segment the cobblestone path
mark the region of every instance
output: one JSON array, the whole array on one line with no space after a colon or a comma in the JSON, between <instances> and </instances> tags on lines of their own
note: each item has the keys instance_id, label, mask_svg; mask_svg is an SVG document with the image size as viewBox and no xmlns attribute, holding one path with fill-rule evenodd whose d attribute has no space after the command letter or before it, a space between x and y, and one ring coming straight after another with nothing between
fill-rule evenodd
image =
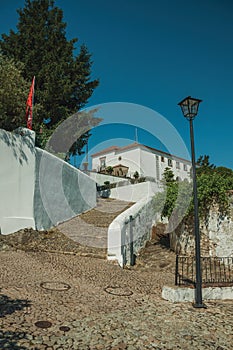
<instances>
[{"instance_id":1,"label":"cobblestone path","mask_svg":"<svg viewBox=\"0 0 233 350\"><path fill-rule=\"evenodd\" d=\"M174 285L175 254L168 249L165 237L153 240L141 251L135 266L123 270L117 265L94 256L104 257L104 248L77 244L70 239L72 231L68 232L74 222L79 226L73 225L76 234L72 237L78 241L84 236L78 234L78 227L86 224L91 225L92 230L87 231L86 239L95 226L100 238L109 224L104 213L108 210L110 220L129 204L102 201L90 216L90 212L84 213L81 222L75 218L59 226L59 230L66 231L67 237L57 231L45 233L26 231L8 238L2 240L2 249L0 253L0 349L17 350L139 350L150 349L165 350L169 349L200 350L233 350L233 301L206 302L207 309L194 309L191 303L173 304L160 298L163 285ZM45 252L49 244L54 252ZM68 250L67 254L61 254L62 246L64 251ZM100 213L96 213L97 208ZM87 238L86 243L90 243Z\"/></svg>"},{"instance_id":2,"label":"cobblestone path","mask_svg":"<svg viewBox=\"0 0 233 350\"><path fill-rule=\"evenodd\" d=\"M165 267L141 265L131 269L123 269L104 260L95 258L38 252L6 251L0 253L0 349L19 350L78 350L163 349L194 349L202 350L211 349L220 350L233 348L233 306L232 301L219 302L207 302L208 309L194 309L190 303L174 304L161 299L161 288L169 279L170 271Z\"/></svg>"},{"instance_id":3,"label":"cobblestone path","mask_svg":"<svg viewBox=\"0 0 233 350\"><path fill-rule=\"evenodd\" d=\"M58 229L63 233L76 242L77 242L84 246L86 250L101 257L106 257L107 239L107 234L108 228L111 222L123 211L130 207L134 203L117 200L109 199L104 199L98 198L97 207L72 219L62 224L58 225Z\"/></svg>"}]
</instances>

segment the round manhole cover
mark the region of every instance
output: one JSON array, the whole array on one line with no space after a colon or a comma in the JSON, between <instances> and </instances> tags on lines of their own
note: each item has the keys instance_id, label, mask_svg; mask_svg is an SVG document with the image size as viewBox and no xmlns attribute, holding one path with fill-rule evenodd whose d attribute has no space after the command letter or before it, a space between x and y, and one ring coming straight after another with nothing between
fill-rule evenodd
<instances>
[{"instance_id":1,"label":"round manhole cover","mask_svg":"<svg viewBox=\"0 0 233 350\"><path fill-rule=\"evenodd\" d=\"M59 329L64 332L68 332L70 329L70 327L66 326L60 326Z\"/></svg>"},{"instance_id":2,"label":"round manhole cover","mask_svg":"<svg viewBox=\"0 0 233 350\"><path fill-rule=\"evenodd\" d=\"M46 329L47 328L51 327L52 325L53 324L49 321L37 321L35 324L37 327Z\"/></svg>"},{"instance_id":3,"label":"round manhole cover","mask_svg":"<svg viewBox=\"0 0 233 350\"><path fill-rule=\"evenodd\" d=\"M130 296L134 293L132 291L125 287L115 286L109 286L104 289L105 291L106 292L113 295L120 296Z\"/></svg>"},{"instance_id":4,"label":"round manhole cover","mask_svg":"<svg viewBox=\"0 0 233 350\"><path fill-rule=\"evenodd\" d=\"M62 282L43 282L39 285L43 288L48 290L61 291L66 291L70 289L72 287L66 283Z\"/></svg>"}]
</instances>

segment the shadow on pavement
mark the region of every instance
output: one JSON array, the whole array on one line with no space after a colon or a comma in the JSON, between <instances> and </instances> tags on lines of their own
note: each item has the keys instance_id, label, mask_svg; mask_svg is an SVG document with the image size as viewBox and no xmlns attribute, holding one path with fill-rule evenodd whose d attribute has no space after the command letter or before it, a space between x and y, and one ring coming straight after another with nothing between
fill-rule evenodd
<instances>
[{"instance_id":1,"label":"shadow on pavement","mask_svg":"<svg viewBox=\"0 0 233 350\"><path fill-rule=\"evenodd\" d=\"M29 307L30 305L29 301L27 300L16 299L12 299L5 295L1 294L0 295L0 318L3 318L17 311L19 311L26 307ZM18 340L25 338L25 333L23 332L16 332L8 331L1 329L0 332L0 349L19 350L27 350L27 348L17 344Z\"/></svg>"},{"instance_id":2,"label":"shadow on pavement","mask_svg":"<svg viewBox=\"0 0 233 350\"><path fill-rule=\"evenodd\" d=\"M0 331L0 349L15 350L29 350L23 346L16 343L19 339L23 339L25 337L25 333L6 331L7 332ZM34 350L36 348L32 349Z\"/></svg>"},{"instance_id":3,"label":"shadow on pavement","mask_svg":"<svg viewBox=\"0 0 233 350\"><path fill-rule=\"evenodd\" d=\"M14 313L15 311L19 311L26 307L29 307L30 305L29 301L27 300L15 299L15 300L8 297L8 296L0 294L0 318L5 317L6 315Z\"/></svg>"}]
</instances>

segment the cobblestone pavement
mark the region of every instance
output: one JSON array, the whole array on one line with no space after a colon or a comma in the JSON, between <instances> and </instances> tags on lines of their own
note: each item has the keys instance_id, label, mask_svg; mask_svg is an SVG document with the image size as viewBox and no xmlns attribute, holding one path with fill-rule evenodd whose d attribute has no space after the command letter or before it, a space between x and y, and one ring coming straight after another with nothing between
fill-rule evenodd
<instances>
[{"instance_id":1,"label":"cobblestone pavement","mask_svg":"<svg viewBox=\"0 0 233 350\"><path fill-rule=\"evenodd\" d=\"M103 259L104 253L103 249L98 247L85 247L56 231L44 233L29 231L3 238L0 257L0 349L17 350L119 350L168 349L233 350L233 301L206 302L208 309L194 309L191 303L173 304L161 298L162 286L174 284L175 254L167 249L166 238L151 241L138 257L136 266L124 269ZM78 242L78 227L76 217L64 225L62 229L70 230L70 235L75 230ZM103 212L108 210L111 216L112 205L118 205L117 202L100 203ZM104 218L100 226L96 228L95 237L98 237L98 230L102 228L106 231L107 223ZM85 222L92 226L93 234L93 218L86 212ZM48 252L50 244L54 253Z\"/></svg>"},{"instance_id":2,"label":"cobblestone pavement","mask_svg":"<svg viewBox=\"0 0 233 350\"><path fill-rule=\"evenodd\" d=\"M207 302L208 309L194 309L190 303L174 304L161 299L161 288L164 283L172 282L173 275L168 267L148 266L142 263L131 269L123 269L102 259L40 252L2 251L0 255L0 308L1 314L0 349L21 350L27 349L34 350L72 349L70 350L99 349L141 349L233 349L233 301ZM39 321L43 321L40 327Z\"/></svg>"},{"instance_id":3,"label":"cobblestone pavement","mask_svg":"<svg viewBox=\"0 0 233 350\"><path fill-rule=\"evenodd\" d=\"M107 235L108 227L115 217L119 215L123 211L130 207L134 203L119 200L107 199L98 198L96 208L89 211L73 218L57 226L62 232L70 238L79 243L87 246L105 249L107 246Z\"/></svg>"}]
</instances>

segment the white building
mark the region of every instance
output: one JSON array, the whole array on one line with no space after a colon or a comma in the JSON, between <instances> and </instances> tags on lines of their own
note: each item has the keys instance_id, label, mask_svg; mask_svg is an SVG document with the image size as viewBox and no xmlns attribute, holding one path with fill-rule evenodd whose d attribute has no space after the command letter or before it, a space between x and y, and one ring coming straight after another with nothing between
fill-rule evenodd
<instances>
[{"instance_id":1,"label":"white building","mask_svg":"<svg viewBox=\"0 0 233 350\"><path fill-rule=\"evenodd\" d=\"M123 147L113 146L92 155L92 170L98 172L105 172L105 169L110 166L114 168L114 175L122 176L133 177L136 171L138 172L140 177L146 177L153 178L159 182L162 178L164 170L168 167L173 171L175 178L180 180L189 179L190 181L190 176L191 162L187 160L153 148L138 143L134 143Z\"/></svg>"}]
</instances>

